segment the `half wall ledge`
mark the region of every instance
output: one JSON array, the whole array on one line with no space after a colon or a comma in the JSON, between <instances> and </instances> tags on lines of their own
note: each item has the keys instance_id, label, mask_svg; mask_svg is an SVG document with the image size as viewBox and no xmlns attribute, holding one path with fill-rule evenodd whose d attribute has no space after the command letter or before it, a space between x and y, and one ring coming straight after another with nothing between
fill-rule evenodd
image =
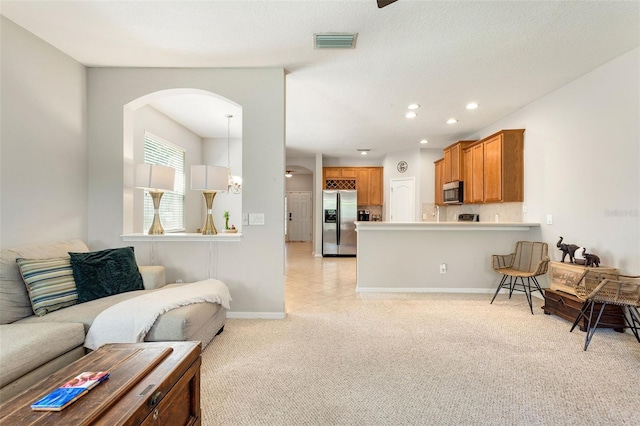
<instances>
[{"instance_id":1,"label":"half wall ledge","mask_svg":"<svg viewBox=\"0 0 640 426\"><path fill-rule=\"evenodd\" d=\"M243 233L219 233L215 235L203 235L199 233L168 233L161 235L151 235L139 233L121 235L123 242L152 242L156 241L169 242L238 242L242 240Z\"/></svg>"}]
</instances>

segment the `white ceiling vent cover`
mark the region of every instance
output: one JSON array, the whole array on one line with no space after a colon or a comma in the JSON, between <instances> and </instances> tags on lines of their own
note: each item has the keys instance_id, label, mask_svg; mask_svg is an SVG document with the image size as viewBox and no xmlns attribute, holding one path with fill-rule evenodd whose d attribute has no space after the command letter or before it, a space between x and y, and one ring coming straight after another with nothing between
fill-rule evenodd
<instances>
[{"instance_id":1,"label":"white ceiling vent cover","mask_svg":"<svg viewBox=\"0 0 640 426\"><path fill-rule=\"evenodd\" d=\"M314 47L317 49L351 49L355 48L357 37L357 33L316 33L314 36Z\"/></svg>"}]
</instances>

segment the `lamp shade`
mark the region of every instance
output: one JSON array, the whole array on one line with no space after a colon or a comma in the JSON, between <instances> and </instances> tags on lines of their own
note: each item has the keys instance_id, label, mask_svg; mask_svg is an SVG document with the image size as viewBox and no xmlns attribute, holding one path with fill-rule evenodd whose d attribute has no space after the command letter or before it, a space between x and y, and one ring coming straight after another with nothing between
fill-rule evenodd
<instances>
[{"instance_id":1,"label":"lamp shade","mask_svg":"<svg viewBox=\"0 0 640 426\"><path fill-rule=\"evenodd\" d=\"M191 189L196 190L226 192L228 188L228 181L229 169L225 167L205 165L193 165L191 168Z\"/></svg>"},{"instance_id":2,"label":"lamp shade","mask_svg":"<svg viewBox=\"0 0 640 426\"><path fill-rule=\"evenodd\" d=\"M174 191L175 179L175 169L171 167L151 164L137 164L135 170L135 186L138 188L153 190L168 191Z\"/></svg>"}]
</instances>

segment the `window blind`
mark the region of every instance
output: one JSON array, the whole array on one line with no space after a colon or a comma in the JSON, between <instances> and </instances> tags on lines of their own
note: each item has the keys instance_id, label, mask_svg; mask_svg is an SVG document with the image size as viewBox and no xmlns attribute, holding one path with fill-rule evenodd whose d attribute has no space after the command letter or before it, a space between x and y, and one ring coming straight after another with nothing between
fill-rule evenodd
<instances>
[{"instance_id":1,"label":"window blind","mask_svg":"<svg viewBox=\"0 0 640 426\"><path fill-rule=\"evenodd\" d=\"M163 139L145 131L144 140L144 163L167 166L174 168L176 172L174 192L165 192L160 203L160 217L162 225L166 232L181 232L185 230L184 212L185 196L185 151L181 148ZM146 233L149 229L153 220L154 212L153 203L151 198L147 191L145 191L144 204L144 228Z\"/></svg>"}]
</instances>

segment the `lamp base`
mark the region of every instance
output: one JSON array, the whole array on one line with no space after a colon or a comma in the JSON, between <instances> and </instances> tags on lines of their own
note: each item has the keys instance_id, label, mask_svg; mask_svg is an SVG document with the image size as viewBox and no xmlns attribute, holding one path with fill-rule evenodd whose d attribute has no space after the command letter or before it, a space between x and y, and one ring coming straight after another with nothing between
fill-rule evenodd
<instances>
[{"instance_id":1,"label":"lamp base","mask_svg":"<svg viewBox=\"0 0 640 426\"><path fill-rule=\"evenodd\" d=\"M207 206L207 215L205 223L202 230L202 235L215 235L218 233L215 227L212 214L212 208L213 200L216 194L216 191L203 191L203 195Z\"/></svg>"},{"instance_id":2,"label":"lamp base","mask_svg":"<svg viewBox=\"0 0 640 426\"><path fill-rule=\"evenodd\" d=\"M161 224L159 215L159 211L160 201L164 193L160 191L149 191L149 193L152 198L153 203L154 207L154 215L152 223L148 231L148 235L164 235L164 230Z\"/></svg>"}]
</instances>

